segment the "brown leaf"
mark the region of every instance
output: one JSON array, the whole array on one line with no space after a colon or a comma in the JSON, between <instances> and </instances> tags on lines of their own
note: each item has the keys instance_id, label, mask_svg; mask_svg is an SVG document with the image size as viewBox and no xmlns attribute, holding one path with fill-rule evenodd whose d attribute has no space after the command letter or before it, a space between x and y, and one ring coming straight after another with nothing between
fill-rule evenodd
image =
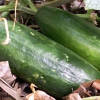
<instances>
[{"instance_id":1,"label":"brown leaf","mask_svg":"<svg viewBox=\"0 0 100 100\"><path fill-rule=\"evenodd\" d=\"M8 61L3 61L5 62L0 62L0 88L1 86L3 92L3 89L6 93L7 95L7 93L11 96L17 100L22 100L23 98L21 97L25 97L27 93L26 92L25 94L23 89L25 88L22 88L26 86L26 83L21 84L20 82L15 81L16 77L13 75L12 74L9 66Z\"/></svg>"},{"instance_id":2,"label":"brown leaf","mask_svg":"<svg viewBox=\"0 0 100 100\"><path fill-rule=\"evenodd\" d=\"M24 82L21 82L17 81L13 87L15 91L17 91L20 96L23 97L27 97L25 96L29 94L29 92L28 94L26 90L25 92L25 88L29 87L29 84ZM29 89L28 88L28 90L29 90Z\"/></svg>"},{"instance_id":3,"label":"brown leaf","mask_svg":"<svg viewBox=\"0 0 100 100\"><path fill-rule=\"evenodd\" d=\"M79 93L80 96L83 97L91 96L87 90L88 88L92 86L93 81L89 81L91 82L86 82L80 85L80 86L76 91L75 89L74 93Z\"/></svg>"},{"instance_id":4,"label":"brown leaf","mask_svg":"<svg viewBox=\"0 0 100 100\"><path fill-rule=\"evenodd\" d=\"M9 65L8 61L2 61L4 62L0 62L0 78L4 79L7 83L11 84L16 78L14 75L12 75Z\"/></svg>"},{"instance_id":5,"label":"brown leaf","mask_svg":"<svg viewBox=\"0 0 100 100\"><path fill-rule=\"evenodd\" d=\"M54 98L50 96L46 93L42 91L38 90L37 90L34 97L35 99L36 100L56 100Z\"/></svg>"},{"instance_id":6,"label":"brown leaf","mask_svg":"<svg viewBox=\"0 0 100 100\"><path fill-rule=\"evenodd\" d=\"M98 90L100 90L100 80L95 80L92 85L92 87L93 87Z\"/></svg>"},{"instance_id":7,"label":"brown leaf","mask_svg":"<svg viewBox=\"0 0 100 100\"><path fill-rule=\"evenodd\" d=\"M79 100L77 99L82 100L79 98L81 97L82 98L94 96L96 96L100 95L100 80L93 80L95 81L86 82L80 85L80 86L77 90L73 91L73 93L65 97L65 100ZM79 97L79 96L80 96L80 97Z\"/></svg>"},{"instance_id":8,"label":"brown leaf","mask_svg":"<svg viewBox=\"0 0 100 100\"><path fill-rule=\"evenodd\" d=\"M25 100L34 100L34 93L30 93L32 94L27 95Z\"/></svg>"},{"instance_id":9,"label":"brown leaf","mask_svg":"<svg viewBox=\"0 0 100 100\"><path fill-rule=\"evenodd\" d=\"M38 90L36 91L34 92L36 93L32 93L26 96L26 99L29 100L56 100L56 99L50 96L46 93L42 91Z\"/></svg>"},{"instance_id":10,"label":"brown leaf","mask_svg":"<svg viewBox=\"0 0 100 100\"><path fill-rule=\"evenodd\" d=\"M7 93L15 99L18 100L23 100L17 92L18 91L16 91L7 83L1 78L0 79L0 87Z\"/></svg>"},{"instance_id":11,"label":"brown leaf","mask_svg":"<svg viewBox=\"0 0 100 100\"><path fill-rule=\"evenodd\" d=\"M84 2L83 2L80 0L73 0L73 2L71 4L71 8L74 9L81 8L85 6Z\"/></svg>"},{"instance_id":12,"label":"brown leaf","mask_svg":"<svg viewBox=\"0 0 100 100\"><path fill-rule=\"evenodd\" d=\"M64 97L64 100L82 100L78 93L73 93L68 96Z\"/></svg>"},{"instance_id":13,"label":"brown leaf","mask_svg":"<svg viewBox=\"0 0 100 100\"><path fill-rule=\"evenodd\" d=\"M54 98L50 96L46 93L43 91L39 90L35 90L35 89L37 86L36 85L32 83L30 86L30 90L31 89L33 93L30 94L26 96L26 99L29 100L56 100Z\"/></svg>"}]
</instances>

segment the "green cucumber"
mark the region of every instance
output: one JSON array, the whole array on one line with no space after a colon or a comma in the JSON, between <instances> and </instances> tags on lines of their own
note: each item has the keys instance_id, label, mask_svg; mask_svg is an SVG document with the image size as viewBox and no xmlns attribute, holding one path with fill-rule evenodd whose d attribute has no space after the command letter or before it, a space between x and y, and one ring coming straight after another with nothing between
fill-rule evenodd
<instances>
[{"instance_id":1,"label":"green cucumber","mask_svg":"<svg viewBox=\"0 0 100 100\"><path fill-rule=\"evenodd\" d=\"M39 24L42 31L45 35L58 42L64 46L70 49L76 53L80 56L87 60L87 61L93 65L99 70L100 70L100 29L96 27L88 22L87 22L83 19L75 15L57 8L43 7L37 12L36 17L35 15L38 24Z\"/></svg>"},{"instance_id":2,"label":"green cucumber","mask_svg":"<svg viewBox=\"0 0 100 100\"><path fill-rule=\"evenodd\" d=\"M10 66L13 73L17 76L27 81L27 82L36 84L39 88L44 90L51 95L55 96L56 97L61 97L73 91L72 90L72 89L76 89L79 85L81 83L91 80L99 79L100 77L100 72L96 70L93 66L80 57L70 50L55 42L49 39L43 35L38 32L27 27L18 23L17 22L14 30L12 30L13 24L13 22L8 21L9 29L10 40L11 40L7 45L3 45L2 43L5 39L6 38L5 29L3 24L5 23L1 22L0 23L0 61L9 61Z\"/></svg>"}]
</instances>

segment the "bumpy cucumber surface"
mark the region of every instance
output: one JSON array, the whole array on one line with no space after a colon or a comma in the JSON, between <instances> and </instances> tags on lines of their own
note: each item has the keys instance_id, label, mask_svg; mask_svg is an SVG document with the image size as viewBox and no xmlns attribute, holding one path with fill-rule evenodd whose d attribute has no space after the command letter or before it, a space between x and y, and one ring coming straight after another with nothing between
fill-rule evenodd
<instances>
[{"instance_id":1,"label":"bumpy cucumber surface","mask_svg":"<svg viewBox=\"0 0 100 100\"><path fill-rule=\"evenodd\" d=\"M38 12L36 16L37 23L39 24L42 31L46 35L56 41L60 43L66 47L70 48L71 50L75 52L82 57L92 64L98 69L100 70L100 29L97 28L93 25L88 22L87 22L83 19L70 13L69 12L58 9L57 8L43 7Z\"/></svg>"},{"instance_id":2,"label":"bumpy cucumber surface","mask_svg":"<svg viewBox=\"0 0 100 100\"><path fill-rule=\"evenodd\" d=\"M5 32L4 23L2 22L0 22L0 61L5 61L5 60L9 61L10 66L13 73L19 77L27 81L28 82L36 84L39 88L44 90L51 95L55 96L56 97L61 97L69 93L74 89L78 87L80 83L91 80L98 79L100 78L100 72L99 72L91 65L70 50L51 40L34 30L31 29L23 25L16 23L16 26L14 30L12 30L13 24L12 22L8 21L10 36L11 41L6 45L4 45L1 43L5 40L6 36Z\"/></svg>"}]
</instances>

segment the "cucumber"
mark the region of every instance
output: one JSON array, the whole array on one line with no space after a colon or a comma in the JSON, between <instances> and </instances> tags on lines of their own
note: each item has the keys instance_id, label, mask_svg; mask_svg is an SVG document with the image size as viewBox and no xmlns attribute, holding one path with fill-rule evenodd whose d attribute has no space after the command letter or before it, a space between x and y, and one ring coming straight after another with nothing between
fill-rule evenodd
<instances>
[{"instance_id":1,"label":"cucumber","mask_svg":"<svg viewBox=\"0 0 100 100\"><path fill-rule=\"evenodd\" d=\"M39 88L56 97L60 97L59 98L73 91L72 90L72 89L76 89L79 85L81 83L91 80L99 79L100 77L100 72L95 69L94 66L93 66L83 59L70 50L57 43L52 40L49 39L43 35L38 32L27 27L18 23L17 22L14 30L12 30L13 24L13 22L9 21L8 20L9 29L10 33L9 33L11 41L6 45L3 45L2 43L5 39L6 38L5 29L3 24L5 23L1 22L0 23L0 61L9 61L10 66L13 73L17 76L30 83L32 83L36 84Z\"/></svg>"},{"instance_id":2,"label":"cucumber","mask_svg":"<svg viewBox=\"0 0 100 100\"><path fill-rule=\"evenodd\" d=\"M45 35L58 42L64 46L70 49L86 60L93 65L100 71L100 29L96 27L88 22L87 22L83 19L77 16L66 11L60 10L62 9L47 7L42 7L37 13L35 17L38 24L39 24L42 31Z\"/></svg>"}]
</instances>

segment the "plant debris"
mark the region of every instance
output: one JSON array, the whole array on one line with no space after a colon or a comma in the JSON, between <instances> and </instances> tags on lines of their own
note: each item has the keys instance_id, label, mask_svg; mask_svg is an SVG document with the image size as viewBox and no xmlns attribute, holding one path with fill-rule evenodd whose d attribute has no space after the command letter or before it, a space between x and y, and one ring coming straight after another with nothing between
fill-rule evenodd
<instances>
[{"instance_id":1,"label":"plant debris","mask_svg":"<svg viewBox=\"0 0 100 100\"><path fill-rule=\"evenodd\" d=\"M30 87L33 93L30 93L30 94L26 96L26 100L54 100L56 99L50 96L46 93L43 91L39 90L35 90L36 86L37 87L35 84L31 84Z\"/></svg>"},{"instance_id":2,"label":"plant debris","mask_svg":"<svg viewBox=\"0 0 100 100\"><path fill-rule=\"evenodd\" d=\"M90 82L87 82L80 85L80 87L77 90L73 91L74 92L63 98L64 100L83 100L82 98L86 98L86 97L92 97L92 96L96 96L96 98L97 98L97 96L100 96L100 80L90 81ZM89 100L89 99L86 99L86 100ZM92 100L95 100L95 99L92 99ZM95 98L95 97L93 97L93 98ZM100 98L100 97L99 97ZM85 100L85 99L84 100ZM90 99L91 100L91 99ZM96 100L97 100L97 99Z\"/></svg>"},{"instance_id":3,"label":"plant debris","mask_svg":"<svg viewBox=\"0 0 100 100\"><path fill-rule=\"evenodd\" d=\"M46 93L45 92L40 90L36 90L35 93L32 93L26 96L26 100L57 100L55 99L54 98L50 96Z\"/></svg>"},{"instance_id":4,"label":"plant debris","mask_svg":"<svg viewBox=\"0 0 100 100\"><path fill-rule=\"evenodd\" d=\"M15 80L16 78L11 72L8 61L2 61L4 62L0 62L0 78L1 78L9 84L12 84Z\"/></svg>"}]
</instances>

